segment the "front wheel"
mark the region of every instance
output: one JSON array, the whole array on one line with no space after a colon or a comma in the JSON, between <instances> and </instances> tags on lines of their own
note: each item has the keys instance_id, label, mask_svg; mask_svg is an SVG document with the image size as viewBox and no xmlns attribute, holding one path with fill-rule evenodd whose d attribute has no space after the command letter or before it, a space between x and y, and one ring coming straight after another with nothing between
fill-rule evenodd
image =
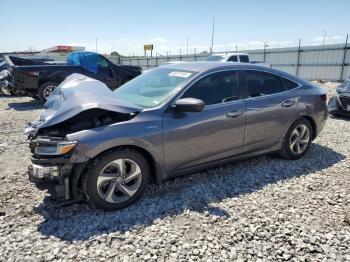
<instances>
[{"instance_id":1,"label":"front wheel","mask_svg":"<svg viewBox=\"0 0 350 262\"><path fill-rule=\"evenodd\" d=\"M313 130L310 122L306 119L302 118L294 122L288 131L285 137L283 142L281 151L279 153L281 156L287 159L297 159L303 156L308 151L312 141L313 134Z\"/></svg>"},{"instance_id":2,"label":"front wheel","mask_svg":"<svg viewBox=\"0 0 350 262\"><path fill-rule=\"evenodd\" d=\"M122 209L136 202L143 194L147 186L150 177L148 164L145 158L139 153L132 150L124 149L109 153L99 158L96 165L94 165L88 175L86 189L86 193L91 203L98 208L108 211Z\"/></svg>"}]
</instances>

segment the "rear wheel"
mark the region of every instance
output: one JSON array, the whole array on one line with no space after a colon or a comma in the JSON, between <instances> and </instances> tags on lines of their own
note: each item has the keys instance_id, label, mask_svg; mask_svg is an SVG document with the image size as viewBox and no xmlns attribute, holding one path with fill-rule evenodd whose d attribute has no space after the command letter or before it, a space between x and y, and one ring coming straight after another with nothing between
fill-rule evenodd
<instances>
[{"instance_id":1,"label":"rear wheel","mask_svg":"<svg viewBox=\"0 0 350 262\"><path fill-rule=\"evenodd\" d=\"M105 155L98 160L97 164L93 166L87 179L86 192L91 203L98 208L108 211L122 209L136 202L143 194L149 182L149 177L150 177L148 164L145 158L139 153L133 150L123 149Z\"/></svg>"},{"instance_id":2,"label":"rear wheel","mask_svg":"<svg viewBox=\"0 0 350 262\"><path fill-rule=\"evenodd\" d=\"M303 156L308 151L312 141L313 134L313 130L311 124L307 119L301 118L293 123L286 135L282 146L282 150L280 151L280 155L287 159L297 159Z\"/></svg>"},{"instance_id":3,"label":"rear wheel","mask_svg":"<svg viewBox=\"0 0 350 262\"><path fill-rule=\"evenodd\" d=\"M57 88L58 84L55 82L49 81L51 82L46 82L39 87L37 96L39 100L43 103L45 103L50 94Z\"/></svg>"}]
</instances>

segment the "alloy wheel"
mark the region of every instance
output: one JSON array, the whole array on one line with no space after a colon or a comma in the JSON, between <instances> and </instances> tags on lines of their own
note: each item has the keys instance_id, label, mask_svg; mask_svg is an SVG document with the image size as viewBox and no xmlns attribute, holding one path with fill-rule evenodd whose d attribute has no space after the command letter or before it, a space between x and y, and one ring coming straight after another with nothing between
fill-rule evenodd
<instances>
[{"instance_id":1,"label":"alloy wheel","mask_svg":"<svg viewBox=\"0 0 350 262\"><path fill-rule=\"evenodd\" d=\"M290 138L290 143L289 145L292 152L297 155L302 153L307 149L310 139L310 133L309 128L305 125L303 124L301 124L297 126L293 131Z\"/></svg>"},{"instance_id":2,"label":"alloy wheel","mask_svg":"<svg viewBox=\"0 0 350 262\"><path fill-rule=\"evenodd\" d=\"M97 190L99 195L106 201L112 203L120 203L126 201L132 197L138 190L141 184L142 175L141 170L138 164L130 159L124 158L122 159L118 159L113 161L104 167L100 173L97 179Z\"/></svg>"},{"instance_id":3,"label":"alloy wheel","mask_svg":"<svg viewBox=\"0 0 350 262\"><path fill-rule=\"evenodd\" d=\"M43 91L43 95L45 99L47 99L51 93L55 90L56 87L52 85L48 85Z\"/></svg>"}]
</instances>

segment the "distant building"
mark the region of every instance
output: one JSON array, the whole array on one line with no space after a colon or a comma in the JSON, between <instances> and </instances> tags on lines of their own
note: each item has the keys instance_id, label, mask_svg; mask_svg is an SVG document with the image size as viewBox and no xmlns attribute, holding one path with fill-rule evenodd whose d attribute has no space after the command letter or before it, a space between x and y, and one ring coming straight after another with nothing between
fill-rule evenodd
<instances>
[{"instance_id":1,"label":"distant building","mask_svg":"<svg viewBox=\"0 0 350 262\"><path fill-rule=\"evenodd\" d=\"M85 51L85 47L81 46L71 46L63 45L59 45L46 49L42 50L43 53L69 53L75 51Z\"/></svg>"}]
</instances>

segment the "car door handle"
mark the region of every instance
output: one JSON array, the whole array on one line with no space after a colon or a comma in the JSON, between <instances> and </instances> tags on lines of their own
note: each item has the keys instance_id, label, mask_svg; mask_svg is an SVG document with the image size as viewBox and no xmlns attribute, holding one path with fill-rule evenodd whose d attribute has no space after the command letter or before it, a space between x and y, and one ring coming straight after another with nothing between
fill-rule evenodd
<instances>
[{"instance_id":1,"label":"car door handle","mask_svg":"<svg viewBox=\"0 0 350 262\"><path fill-rule=\"evenodd\" d=\"M281 103L281 106L284 107L291 107L296 104L296 103L295 99L289 99Z\"/></svg>"},{"instance_id":2,"label":"car door handle","mask_svg":"<svg viewBox=\"0 0 350 262\"><path fill-rule=\"evenodd\" d=\"M230 111L232 112L228 112L226 115L226 117L231 118L235 118L240 116L244 113L241 111Z\"/></svg>"}]
</instances>

